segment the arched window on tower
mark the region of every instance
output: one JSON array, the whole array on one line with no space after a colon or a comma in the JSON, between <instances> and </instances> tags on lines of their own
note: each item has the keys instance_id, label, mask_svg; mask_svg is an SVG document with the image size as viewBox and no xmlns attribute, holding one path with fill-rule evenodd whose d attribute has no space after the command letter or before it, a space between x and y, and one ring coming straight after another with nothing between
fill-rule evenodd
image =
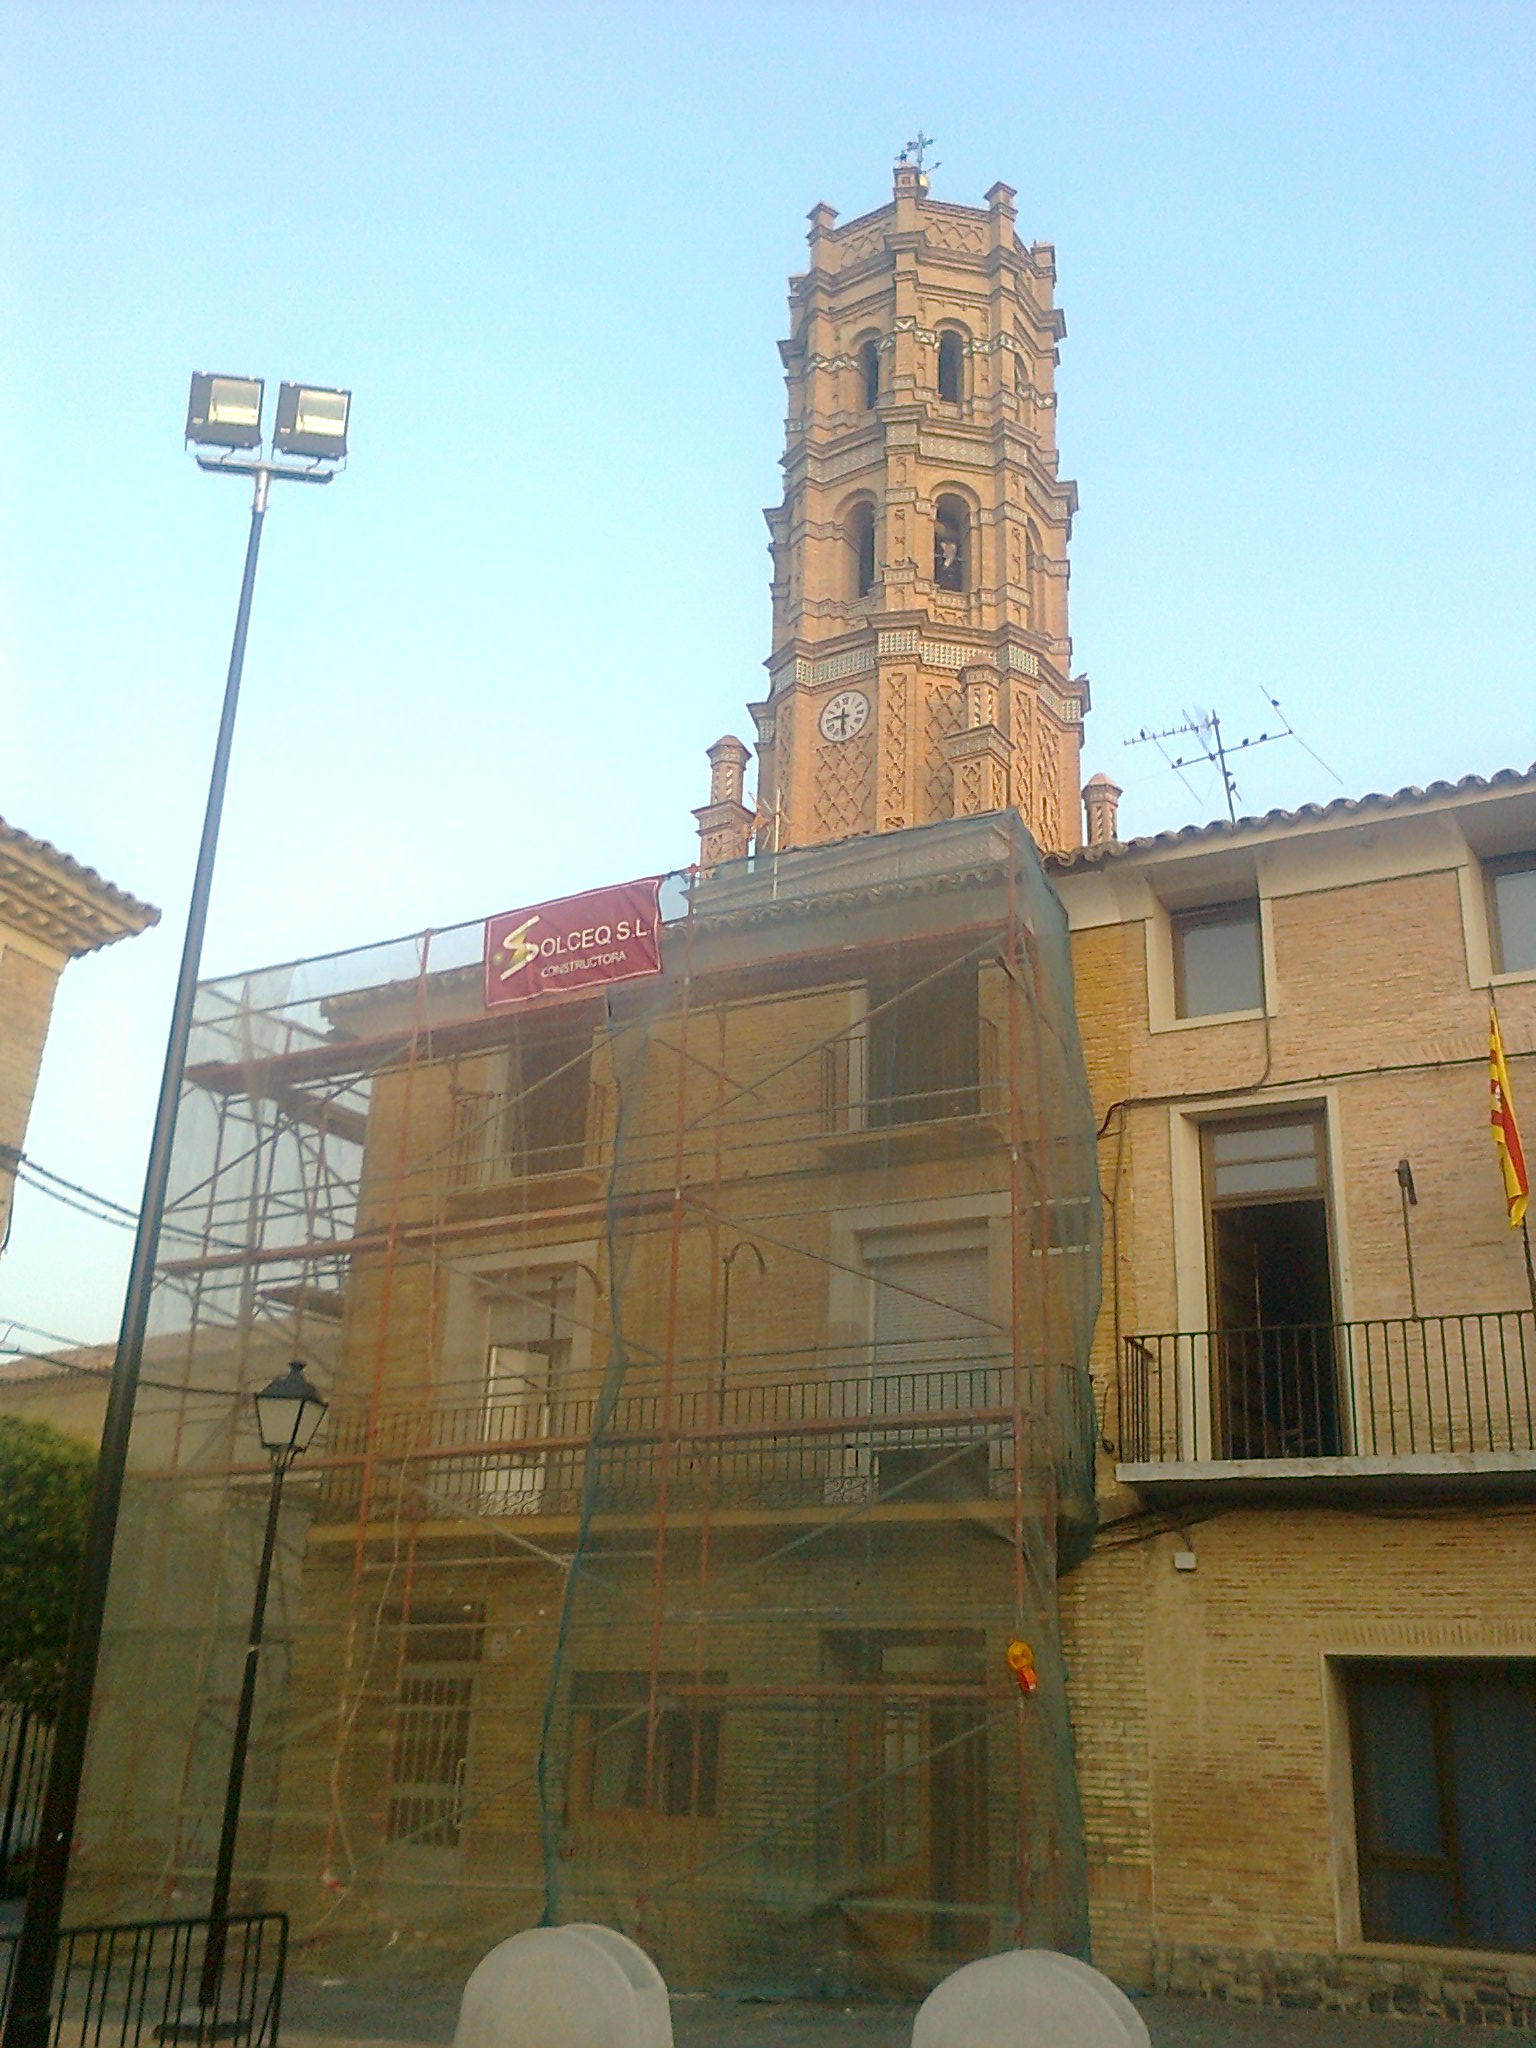
<instances>
[{"instance_id":1,"label":"arched window on tower","mask_svg":"<svg viewBox=\"0 0 1536 2048\"><path fill-rule=\"evenodd\" d=\"M880 364L878 344L872 338L863 344L857 354L860 391L863 405L866 410L873 410L877 405L880 387Z\"/></svg>"},{"instance_id":2,"label":"arched window on tower","mask_svg":"<svg viewBox=\"0 0 1536 2048\"><path fill-rule=\"evenodd\" d=\"M1026 527L1026 540L1028 564L1029 625L1037 633L1048 632L1047 579L1039 534L1032 521Z\"/></svg>"},{"instance_id":3,"label":"arched window on tower","mask_svg":"<svg viewBox=\"0 0 1536 2048\"><path fill-rule=\"evenodd\" d=\"M849 514L848 531L854 571L853 587L855 596L861 598L869 594L876 580L876 543L874 506L867 500L858 500Z\"/></svg>"},{"instance_id":4,"label":"arched window on tower","mask_svg":"<svg viewBox=\"0 0 1536 2048\"><path fill-rule=\"evenodd\" d=\"M1014 387L1016 392L1022 396L1028 393L1030 388L1028 370L1022 352L1015 352L1013 359L1014 371Z\"/></svg>"},{"instance_id":5,"label":"arched window on tower","mask_svg":"<svg viewBox=\"0 0 1536 2048\"><path fill-rule=\"evenodd\" d=\"M954 495L942 495L937 501L935 509L934 580L937 589L964 593L970 586L970 511L964 500Z\"/></svg>"},{"instance_id":6,"label":"arched window on tower","mask_svg":"<svg viewBox=\"0 0 1536 2048\"><path fill-rule=\"evenodd\" d=\"M938 355L938 394L941 401L958 404L962 401L964 377L964 344L962 336L954 330L946 330L940 335Z\"/></svg>"}]
</instances>

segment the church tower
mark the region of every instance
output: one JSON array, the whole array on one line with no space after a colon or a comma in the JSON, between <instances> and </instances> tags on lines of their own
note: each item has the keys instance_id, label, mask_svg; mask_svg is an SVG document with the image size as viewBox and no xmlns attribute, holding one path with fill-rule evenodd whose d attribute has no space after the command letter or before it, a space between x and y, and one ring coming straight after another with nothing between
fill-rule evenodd
<instances>
[{"instance_id":1,"label":"church tower","mask_svg":"<svg viewBox=\"0 0 1536 2048\"><path fill-rule=\"evenodd\" d=\"M892 203L841 227L826 203L811 211L809 268L790 282L790 338L781 345L788 392L784 502L770 512L773 636L767 699L751 707L759 735L757 846L788 849L1016 805L1044 850L1080 844L1079 748L1088 683L1071 675L1067 616L1067 547L1077 490L1056 473L1054 370L1065 321L1053 304L1054 250L1018 240L1011 188L994 184L984 209L934 202L919 153L896 166Z\"/></svg>"}]
</instances>

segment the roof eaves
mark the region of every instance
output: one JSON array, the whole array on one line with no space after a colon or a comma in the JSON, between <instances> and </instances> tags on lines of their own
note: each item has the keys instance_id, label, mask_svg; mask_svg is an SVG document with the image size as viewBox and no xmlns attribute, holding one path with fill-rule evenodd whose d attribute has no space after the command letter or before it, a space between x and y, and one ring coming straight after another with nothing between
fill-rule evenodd
<instances>
[{"instance_id":1,"label":"roof eaves","mask_svg":"<svg viewBox=\"0 0 1536 2048\"><path fill-rule=\"evenodd\" d=\"M97 872L46 841L38 839L0 818L0 889L15 893L27 928L75 957L136 934L158 923L161 911L109 882Z\"/></svg>"},{"instance_id":2,"label":"roof eaves","mask_svg":"<svg viewBox=\"0 0 1536 2048\"><path fill-rule=\"evenodd\" d=\"M1308 803L1291 810L1275 809L1259 816L1214 820L1202 825L1188 825L1123 841L1117 840L1044 855L1047 873L1070 873L1143 854L1248 837L1264 831L1345 819L1367 812L1401 810L1447 799L1536 786L1536 763L1526 770L1504 769L1487 778L1471 774L1455 782L1438 780L1424 787L1406 786L1393 793L1371 792L1357 798L1343 797L1326 804Z\"/></svg>"}]
</instances>

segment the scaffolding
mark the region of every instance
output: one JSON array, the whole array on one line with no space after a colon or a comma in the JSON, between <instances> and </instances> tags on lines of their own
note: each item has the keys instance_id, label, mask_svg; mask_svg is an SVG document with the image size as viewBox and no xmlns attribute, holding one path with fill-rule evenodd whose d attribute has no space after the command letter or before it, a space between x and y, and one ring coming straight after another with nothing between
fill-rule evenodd
<instances>
[{"instance_id":1,"label":"scaffolding","mask_svg":"<svg viewBox=\"0 0 1536 2048\"><path fill-rule=\"evenodd\" d=\"M601 1919L639 1937L676 1987L836 1992L925 1985L965 1958L1018 1941L1087 1953L1087 1880L1058 1625L1057 1584L1093 1541L1096 1419L1087 1362L1101 1275L1094 1131L1075 1020L1065 920L1021 821L1009 812L663 878L661 972L593 993L486 1009L479 924L204 985L198 1002L76 1849L77 1914L189 1909L209 1883L267 1479L248 1396L299 1355L331 1399L323 1435L289 1481L237 1859L235 1903L287 1907L298 1941L380 1950L386 1972L425 1944L471 1955L537 1920Z\"/></svg>"}]
</instances>

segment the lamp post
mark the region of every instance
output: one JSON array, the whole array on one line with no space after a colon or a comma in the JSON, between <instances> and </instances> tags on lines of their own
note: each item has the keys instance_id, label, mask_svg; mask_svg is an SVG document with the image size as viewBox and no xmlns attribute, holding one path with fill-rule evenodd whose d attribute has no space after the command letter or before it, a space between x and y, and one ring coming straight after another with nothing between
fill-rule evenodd
<instances>
[{"instance_id":1,"label":"lamp post","mask_svg":"<svg viewBox=\"0 0 1536 2048\"><path fill-rule=\"evenodd\" d=\"M257 1576L240 1697L236 1718L199 1994L201 2006L215 2005L224 1958L232 1873L265 1614L277 1533L284 1477L292 1462L309 1447L328 1407L307 1378L301 1361L294 1362L255 1397L259 1434L272 1463L272 1479L262 1552Z\"/></svg>"},{"instance_id":2,"label":"lamp post","mask_svg":"<svg viewBox=\"0 0 1536 2048\"><path fill-rule=\"evenodd\" d=\"M1396 1176L1400 1189L1402 1219L1410 1299L1410 1313L1413 1320L1418 1318L1418 1310L1410 1218L1410 1208L1417 1205L1418 1200L1410 1160L1405 1157L1399 1160L1396 1169Z\"/></svg>"},{"instance_id":3,"label":"lamp post","mask_svg":"<svg viewBox=\"0 0 1536 2048\"><path fill-rule=\"evenodd\" d=\"M111 1563L163 1216L248 629L260 538L272 481L329 482L346 456L350 393L297 385L282 385L270 458L262 454L263 380L197 374L191 381L185 436L201 467L253 479L253 506L241 590L143 1194L84 1543L54 1739L22 1929L16 1946L2 2048L48 2048L60 1922L77 1811Z\"/></svg>"},{"instance_id":4,"label":"lamp post","mask_svg":"<svg viewBox=\"0 0 1536 2048\"><path fill-rule=\"evenodd\" d=\"M760 1250L750 1239L739 1239L723 1259L722 1317L717 1400L719 1426L723 1429L725 1422L724 1408L727 1380L730 1310L731 1276L735 1259L744 1250L750 1251L755 1258L760 1278L766 1275L766 1265ZM716 1447L717 1473L723 1456L724 1443L723 1437Z\"/></svg>"}]
</instances>

